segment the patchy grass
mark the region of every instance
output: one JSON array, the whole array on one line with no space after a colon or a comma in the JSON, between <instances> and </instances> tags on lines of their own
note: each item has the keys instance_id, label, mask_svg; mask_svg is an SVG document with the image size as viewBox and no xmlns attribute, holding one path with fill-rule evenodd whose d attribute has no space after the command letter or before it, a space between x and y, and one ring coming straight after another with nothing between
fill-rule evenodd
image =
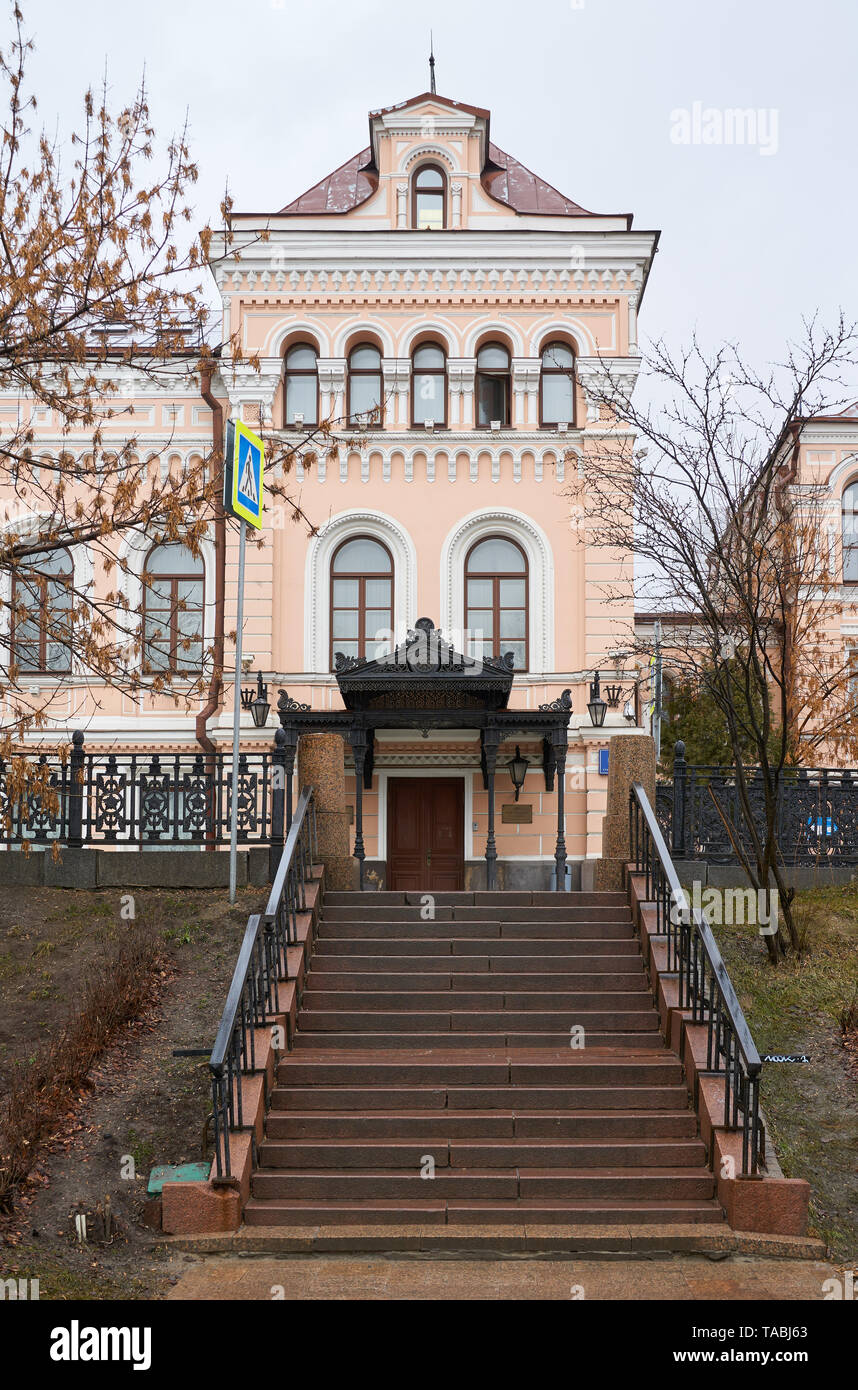
<instances>
[{"instance_id":1,"label":"patchy grass","mask_svg":"<svg viewBox=\"0 0 858 1390\"><path fill-rule=\"evenodd\" d=\"M812 889L796 894L795 911L804 944L803 952L771 967L760 938L749 926L712 926L760 1053L809 1054L811 1064L764 1064L761 1101L785 1175L804 1178L811 1184L811 1218L815 1232L827 1240L836 1256L849 1261L858 1257L858 1070L847 1024L855 1009L858 987L858 886L847 885Z\"/></svg>"}]
</instances>

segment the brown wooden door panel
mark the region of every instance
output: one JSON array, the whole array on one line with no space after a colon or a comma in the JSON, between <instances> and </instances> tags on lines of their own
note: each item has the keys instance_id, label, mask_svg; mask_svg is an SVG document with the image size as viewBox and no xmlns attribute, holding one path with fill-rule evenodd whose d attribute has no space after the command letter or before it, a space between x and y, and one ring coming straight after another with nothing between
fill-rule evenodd
<instances>
[{"instance_id":1,"label":"brown wooden door panel","mask_svg":"<svg viewBox=\"0 0 858 1390\"><path fill-rule=\"evenodd\" d=\"M391 778L388 785L387 887L395 891L455 891L463 888L464 868L464 788L462 779Z\"/></svg>"}]
</instances>

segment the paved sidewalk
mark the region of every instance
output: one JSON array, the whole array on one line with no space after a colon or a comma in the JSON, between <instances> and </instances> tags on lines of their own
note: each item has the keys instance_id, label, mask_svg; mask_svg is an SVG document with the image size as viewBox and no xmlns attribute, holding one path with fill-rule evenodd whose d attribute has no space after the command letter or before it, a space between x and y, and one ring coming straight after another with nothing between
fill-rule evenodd
<instances>
[{"instance_id":1,"label":"paved sidewalk","mask_svg":"<svg viewBox=\"0 0 858 1390\"><path fill-rule=\"evenodd\" d=\"M836 1267L823 1261L751 1258L735 1256L716 1262L704 1256L681 1255L655 1260L534 1259L530 1258L482 1259L397 1258L378 1256L332 1255L291 1258L192 1257L168 1297L181 1300L259 1300L280 1297L290 1300L567 1300L571 1299L692 1301L699 1300L823 1300L825 1280L843 1276Z\"/></svg>"}]
</instances>

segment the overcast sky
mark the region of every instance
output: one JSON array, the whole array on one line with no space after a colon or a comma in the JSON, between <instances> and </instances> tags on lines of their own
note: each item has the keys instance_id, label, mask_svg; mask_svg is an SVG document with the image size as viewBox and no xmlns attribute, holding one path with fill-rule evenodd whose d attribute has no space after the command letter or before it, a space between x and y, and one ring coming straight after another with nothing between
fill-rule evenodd
<instances>
[{"instance_id":1,"label":"overcast sky","mask_svg":"<svg viewBox=\"0 0 858 1390\"><path fill-rule=\"evenodd\" d=\"M591 211L633 211L637 227L662 229L661 244L642 311L641 333L679 343L695 328L708 344L735 337L758 364L776 357L804 314L856 313L858 182L855 169L858 7L853 0L707 0L437 0L431 6L387 0L152 0L140 5L103 0L20 0L37 46L31 69L44 125L66 131L78 112L83 89L107 68L117 107L129 97L145 65L156 127L167 134L190 112L192 145L202 172L196 198L201 222L214 217L227 176L238 208L277 209L366 144L368 110L408 98L428 88L429 29L434 29L439 93L491 109L493 140ZM716 125L730 107L762 112L755 145L693 143Z\"/></svg>"}]
</instances>

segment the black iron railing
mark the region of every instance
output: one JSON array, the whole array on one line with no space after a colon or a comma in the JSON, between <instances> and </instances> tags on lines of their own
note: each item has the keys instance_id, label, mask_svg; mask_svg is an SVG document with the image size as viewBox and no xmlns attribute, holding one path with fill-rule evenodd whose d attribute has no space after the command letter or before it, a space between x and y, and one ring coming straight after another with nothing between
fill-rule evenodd
<instances>
[{"instance_id":1,"label":"black iron railing","mask_svg":"<svg viewBox=\"0 0 858 1390\"><path fill-rule=\"evenodd\" d=\"M264 913L249 917L210 1060L213 1105L215 1154L213 1180L232 1183L229 1135L246 1128L242 1102L241 1077L256 1072L255 1030L269 1026L279 1011L279 986L288 977L287 947L297 943L297 916L307 907L306 890L316 855L316 820L313 788L303 789L288 833ZM286 1047L291 1045L287 1023Z\"/></svg>"},{"instance_id":2,"label":"black iron railing","mask_svg":"<svg viewBox=\"0 0 858 1390\"><path fill-rule=\"evenodd\" d=\"M229 844L234 780L231 753L91 753L85 750L83 733L76 730L68 756L40 754L0 760L0 843L10 847L28 842L34 848L58 843L67 847L106 846L140 849ZM240 754L237 777L238 840L242 845L282 845L288 818L286 786L291 794L291 773L283 740L276 737L273 747Z\"/></svg>"},{"instance_id":3,"label":"black iron railing","mask_svg":"<svg viewBox=\"0 0 858 1390\"><path fill-rule=\"evenodd\" d=\"M858 776L848 768L785 768L780 775L776 798L776 839L785 865L846 865L858 863ZM675 859L699 859L714 863L736 863L735 850L723 818L727 819L739 844L752 857L751 838L733 767L686 764L685 746L681 741L676 744L672 778L657 787L656 804L657 818ZM745 773L751 815L758 832L765 838L766 802L763 774L753 767Z\"/></svg>"},{"instance_id":4,"label":"black iron railing","mask_svg":"<svg viewBox=\"0 0 858 1390\"><path fill-rule=\"evenodd\" d=\"M756 1175L765 1153L765 1135L759 1112L759 1091L762 1063L713 934L701 910L688 904L662 833L643 786L635 782L629 796L629 823L631 860L637 872L645 875L645 899L656 906L656 932L667 941L667 971L678 977L679 1007L690 1012L692 1023L707 1026L707 1072L724 1079L724 1127L742 1134L742 1175Z\"/></svg>"}]
</instances>

